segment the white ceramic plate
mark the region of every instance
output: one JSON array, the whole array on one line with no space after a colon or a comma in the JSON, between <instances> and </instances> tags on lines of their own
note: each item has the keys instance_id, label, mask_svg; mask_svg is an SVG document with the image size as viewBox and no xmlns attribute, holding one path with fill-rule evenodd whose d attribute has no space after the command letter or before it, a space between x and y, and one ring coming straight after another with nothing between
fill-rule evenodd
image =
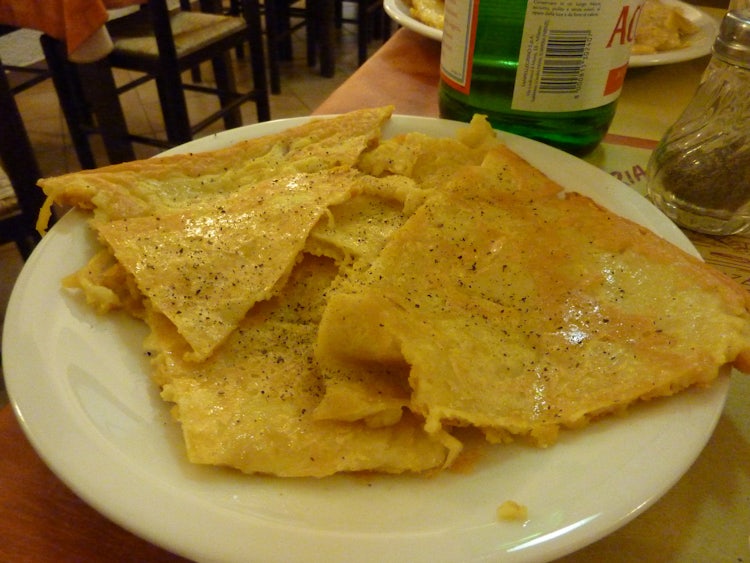
<instances>
[{"instance_id":1,"label":"white ceramic plate","mask_svg":"<svg viewBox=\"0 0 750 563\"><path fill-rule=\"evenodd\" d=\"M649 55L634 55L630 57L629 66L634 67L653 66L681 62L704 56L709 54L715 38L718 33L718 25L714 19L702 11L695 7L677 0L662 0L665 4L679 6L683 11L684 15L699 27L699 31L691 38L691 45L683 49ZM384 0L384 7L389 16L400 25L424 36L442 42L442 31L427 25L411 16L408 4L403 0Z\"/></svg>"},{"instance_id":2,"label":"white ceramic plate","mask_svg":"<svg viewBox=\"0 0 750 563\"><path fill-rule=\"evenodd\" d=\"M443 32L439 29L427 25L413 17L410 13L409 7L404 0L384 0L384 8L387 14L399 25L431 39L438 41L442 41Z\"/></svg>"},{"instance_id":3,"label":"white ceramic plate","mask_svg":"<svg viewBox=\"0 0 750 563\"><path fill-rule=\"evenodd\" d=\"M95 247L83 214L74 210L59 221L34 252L19 277L7 310L3 347L6 380L14 409L33 445L53 471L88 503L118 524L167 549L200 561L357 561L464 562L476 560L540 561L562 556L609 534L652 504L680 478L704 447L722 410L729 380L723 377L710 390L689 392L634 408L629 416L602 420L582 430L564 433L559 443L546 451L518 445L493 447L470 474L445 473L434 478L411 476L338 476L322 479L285 479L244 475L218 468L193 466L186 462L179 430L148 378L148 365L140 349L146 327L124 315L97 316L84 303L60 290L59 279L85 263ZM612 209L647 226L688 251L696 252L679 230L641 196L598 169L560 151L523 138L502 134L510 146L564 185L589 195ZM298 118L249 126L183 145L178 151L198 151L230 144L244 138L273 132L301 122ZM414 130L450 136L460 124L427 118L394 117L385 134ZM527 505L530 517L526 523L497 521L495 508L508 498Z\"/></svg>"},{"instance_id":4,"label":"white ceramic plate","mask_svg":"<svg viewBox=\"0 0 750 563\"><path fill-rule=\"evenodd\" d=\"M685 17L700 29L688 39L690 43L686 48L659 53L644 55L631 55L629 63L630 67L654 66L682 62L705 56L711 53L711 49L719 30L718 23L710 16L696 7L677 0L661 0L666 5L679 7Z\"/></svg>"}]
</instances>

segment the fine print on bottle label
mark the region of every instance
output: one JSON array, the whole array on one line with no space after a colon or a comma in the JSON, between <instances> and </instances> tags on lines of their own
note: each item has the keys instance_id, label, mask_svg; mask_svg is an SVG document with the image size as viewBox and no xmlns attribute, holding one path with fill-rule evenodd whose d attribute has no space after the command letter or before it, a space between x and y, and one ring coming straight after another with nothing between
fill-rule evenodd
<instances>
[{"instance_id":1,"label":"fine print on bottle label","mask_svg":"<svg viewBox=\"0 0 750 563\"><path fill-rule=\"evenodd\" d=\"M441 73L444 80L448 82L457 90L468 95L471 76L471 61L474 49L473 43L476 31L479 0L453 0L445 3L445 22L441 52Z\"/></svg>"},{"instance_id":2,"label":"fine print on bottle label","mask_svg":"<svg viewBox=\"0 0 750 563\"><path fill-rule=\"evenodd\" d=\"M617 99L622 86L642 4L641 0L626 3L603 0L528 0L512 103L512 110L552 112L585 110L606 104ZM446 3L446 10L454 11L462 17L445 17L452 24L444 32L441 72L444 80L457 90L466 94L470 94L474 39L476 31L479 0L453 0Z\"/></svg>"}]
</instances>

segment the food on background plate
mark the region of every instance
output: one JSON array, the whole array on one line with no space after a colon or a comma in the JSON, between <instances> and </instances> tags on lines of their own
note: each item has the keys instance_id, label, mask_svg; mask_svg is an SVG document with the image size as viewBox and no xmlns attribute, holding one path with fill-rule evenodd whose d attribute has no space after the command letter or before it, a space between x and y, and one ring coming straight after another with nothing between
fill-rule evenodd
<instances>
[{"instance_id":1,"label":"food on background plate","mask_svg":"<svg viewBox=\"0 0 750 563\"><path fill-rule=\"evenodd\" d=\"M406 2L409 4L409 12L412 17L431 27L442 30L444 25L445 4L444 0L410 0Z\"/></svg>"},{"instance_id":2,"label":"food on background plate","mask_svg":"<svg viewBox=\"0 0 750 563\"><path fill-rule=\"evenodd\" d=\"M489 443L523 439L540 446L553 445L561 428L573 428L642 400L670 395L690 386L709 385L728 364L747 371L750 348L750 301L744 288L643 228L561 188L504 146L483 117L477 117L453 138L435 138L416 132L382 140L380 132L392 108L376 108L325 119L205 154L155 158L40 181L54 200L93 209L92 224L104 247L87 266L65 280L66 287L79 288L98 311L122 308L145 321L151 331L144 346L152 360L152 378L181 426L188 458L195 463L228 466L249 473L319 477L347 471L424 472L450 467L461 454L465 429L481 431ZM189 196L177 195L180 180L190 185Z\"/></svg>"},{"instance_id":3,"label":"food on background plate","mask_svg":"<svg viewBox=\"0 0 750 563\"><path fill-rule=\"evenodd\" d=\"M658 0L646 0L639 18L635 41L631 51L631 55L644 55L681 49L687 47L690 43L690 37L700 29L684 15L680 7L666 4Z\"/></svg>"},{"instance_id":4,"label":"food on background plate","mask_svg":"<svg viewBox=\"0 0 750 563\"><path fill-rule=\"evenodd\" d=\"M700 30L690 19L685 16L681 7L661 2L661 0L646 0L639 17L634 44L631 51L631 55L645 55L682 49L690 45L691 37ZM436 29L442 30L444 25L444 15L445 7L444 0L406 0L410 16L416 20Z\"/></svg>"}]
</instances>

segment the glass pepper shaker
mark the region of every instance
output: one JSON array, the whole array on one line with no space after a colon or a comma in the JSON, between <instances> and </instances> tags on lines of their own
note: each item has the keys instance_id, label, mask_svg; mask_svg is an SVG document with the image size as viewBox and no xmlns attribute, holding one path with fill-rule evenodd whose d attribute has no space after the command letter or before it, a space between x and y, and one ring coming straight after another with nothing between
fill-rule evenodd
<instances>
[{"instance_id":1,"label":"glass pepper shaker","mask_svg":"<svg viewBox=\"0 0 750 563\"><path fill-rule=\"evenodd\" d=\"M667 132L651 156L648 168L648 195L657 207L680 226L700 232L717 235L736 234L750 229L750 7L730 10L721 23L720 30L713 47L713 55L694 97L677 121Z\"/></svg>"}]
</instances>

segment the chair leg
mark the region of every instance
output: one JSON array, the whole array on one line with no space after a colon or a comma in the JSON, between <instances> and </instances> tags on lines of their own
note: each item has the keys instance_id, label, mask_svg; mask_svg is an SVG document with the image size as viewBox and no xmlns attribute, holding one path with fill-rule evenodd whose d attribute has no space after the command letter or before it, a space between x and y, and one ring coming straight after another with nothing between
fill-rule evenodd
<instances>
[{"instance_id":1,"label":"chair leg","mask_svg":"<svg viewBox=\"0 0 750 563\"><path fill-rule=\"evenodd\" d=\"M89 142L87 129L100 131L110 163L126 162L135 159L135 153L129 140L126 122L110 67L106 59L88 64L75 64L68 61L64 43L43 34L41 42L52 78L77 155L82 168L96 168L96 162ZM92 117L95 116L96 126Z\"/></svg>"},{"instance_id":2,"label":"chair leg","mask_svg":"<svg viewBox=\"0 0 750 563\"><path fill-rule=\"evenodd\" d=\"M234 73L231 71L229 53L224 53L223 55L212 59L215 80L219 91L219 99L221 107L224 108L234 100L231 94L236 92L236 83L234 77ZM235 108L225 114L223 118L226 130L237 127L242 126L242 118L239 106Z\"/></svg>"},{"instance_id":3,"label":"chair leg","mask_svg":"<svg viewBox=\"0 0 750 563\"><path fill-rule=\"evenodd\" d=\"M334 24L336 29L341 29L343 22L343 0L334 0Z\"/></svg>"},{"instance_id":4,"label":"chair leg","mask_svg":"<svg viewBox=\"0 0 750 563\"><path fill-rule=\"evenodd\" d=\"M308 0L305 2L304 15L305 20L306 48L307 62L309 67L314 67L317 63L317 46L319 41L318 36L318 24L316 16L315 4L313 0Z\"/></svg>"},{"instance_id":5,"label":"chair leg","mask_svg":"<svg viewBox=\"0 0 750 563\"><path fill-rule=\"evenodd\" d=\"M367 48L370 37L370 20L368 7L369 7L370 0L357 0L357 24L358 54L358 64L361 65L367 60Z\"/></svg>"},{"instance_id":6,"label":"chair leg","mask_svg":"<svg viewBox=\"0 0 750 563\"><path fill-rule=\"evenodd\" d=\"M111 68L106 58L92 63L76 65L80 75L85 97L93 111L110 163L117 163L130 161L135 159L135 153L130 139L126 121Z\"/></svg>"},{"instance_id":7,"label":"chair leg","mask_svg":"<svg viewBox=\"0 0 750 563\"><path fill-rule=\"evenodd\" d=\"M361 66L368 59L368 45L371 39L378 39L385 41L390 35L390 19L385 12L381 0L357 0L358 53L358 64Z\"/></svg>"},{"instance_id":8,"label":"chair leg","mask_svg":"<svg viewBox=\"0 0 750 563\"><path fill-rule=\"evenodd\" d=\"M278 11L278 4L273 0L266 0L264 5L265 7L265 15L266 47L268 51L268 69L270 80L270 86L272 94L278 94L281 92L280 79L280 64L281 58L278 48L279 34L278 36L280 15Z\"/></svg>"},{"instance_id":9,"label":"chair leg","mask_svg":"<svg viewBox=\"0 0 750 563\"><path fill-rule=\"evenodd\" d=\"M27 261L36 245L41 239L36 240L29 237L27 238L16 240L16 246L21 256L24 261Z\"/></svg>"},{"instance_id":10,"label":"chair leg","mask_svg":"<svg viewBox=\"0 0 750 563\"><path fill-rule=\"evenodd\" d=\"M196 83L202 82L202 75L200 65L195 65L191 70L191 80ZM191 0L179 0L180 9L183 11L191 11L192 9Z\"/></svg>"},{"instance_id":11,"label":"chair leg","mask_svg":"<svg viewBox=\"0 0 750 563\"><path fill-rule=\"evenodd\" d=\"M179 73L176 69L166 75L158 75L155 79L168 141L173 145L179 145L192 140L192 134L184 91Z\"/></svg>"},{"instance_id":12,"label":"chair leg","mask_svg":"<svg viewBox=\"0 0 750 563\"><path fill-rule=\"evenodd\" d=\"M262 27L260 17L260 8L257 0L242 0L243 15L248 26L248 43L250 47L250 54L249 61L251 65L257 115L258 121L261 122L270 120L270 106L268 88L268 83L266 75L266 62L262 34ZM276 79L279 86L278 65L276 69L277 74ZM273 69L270 76L273 82Z\"/></svg>"},{"instance_id":13,"label":"chair leg","mask_svg":"<svg viewBox=\"0 0 750 563\"><path fill-rule=\"evenodd\" d=\"M381 8L382 33L382 38L381 38L383 42L387 41L390 37L392 32L391 23L391 19L383 8Z\"/></svg>"},{"instance_id":14,"label":"chair leg","mask_svg":"<svg viewBox=\"0 0 750 563\"><path fill-rule=\"evenodd\" d=\"M314 0L316 13L314 18L318 23L318 29L316 35L319 44L320 70L321 75L328 78L333 77L335 73L335 47L334 42L335 16L338 0Z\"/></svg>"},{"instance_id":15,"label":"chair leg","mask_svg":"<svg viewBox=\"0 0 750 563\"><path fill-rule=\"evenodd\" d=\"M0 64L0 121L3 127L3 132L0 136L0 160L13 186L24 221L24 229L15 239L19 251L24 259L28 258L39 237L34 224L39 211L45 199L43 191L35 186L41 175L35 155L21 116L10 88L5 71Z\"/></svg>"},{"instance_id":16,"label":"chair leg","mask_svg":"<svg viewBox=\"0 0 750 563\"><path fill-rule=\"evenodd\" d=\"M67 59L66 49L63 43L46 35L42 35L40 41L51 76L76 153L81 167L85 169L95 168L96 164L88 137L83 127L91 127L93 123L90 112L86 106L81 88L74 66Z\"/></svg>"},{"instance_id":17,"label":"chair leg","mask_svg":"<svg viewBox=\"0 0 750 563\"><path fill-rule=\"evenodd\" d=\"M284 38L278 45L279 55L282 60L289 61L293 60L293 55L292 40L290 30L290 7L289 0L266 0L267 3L273 3L277 5L277 14L278 36Z\"/></svg>"}]
</instances>

